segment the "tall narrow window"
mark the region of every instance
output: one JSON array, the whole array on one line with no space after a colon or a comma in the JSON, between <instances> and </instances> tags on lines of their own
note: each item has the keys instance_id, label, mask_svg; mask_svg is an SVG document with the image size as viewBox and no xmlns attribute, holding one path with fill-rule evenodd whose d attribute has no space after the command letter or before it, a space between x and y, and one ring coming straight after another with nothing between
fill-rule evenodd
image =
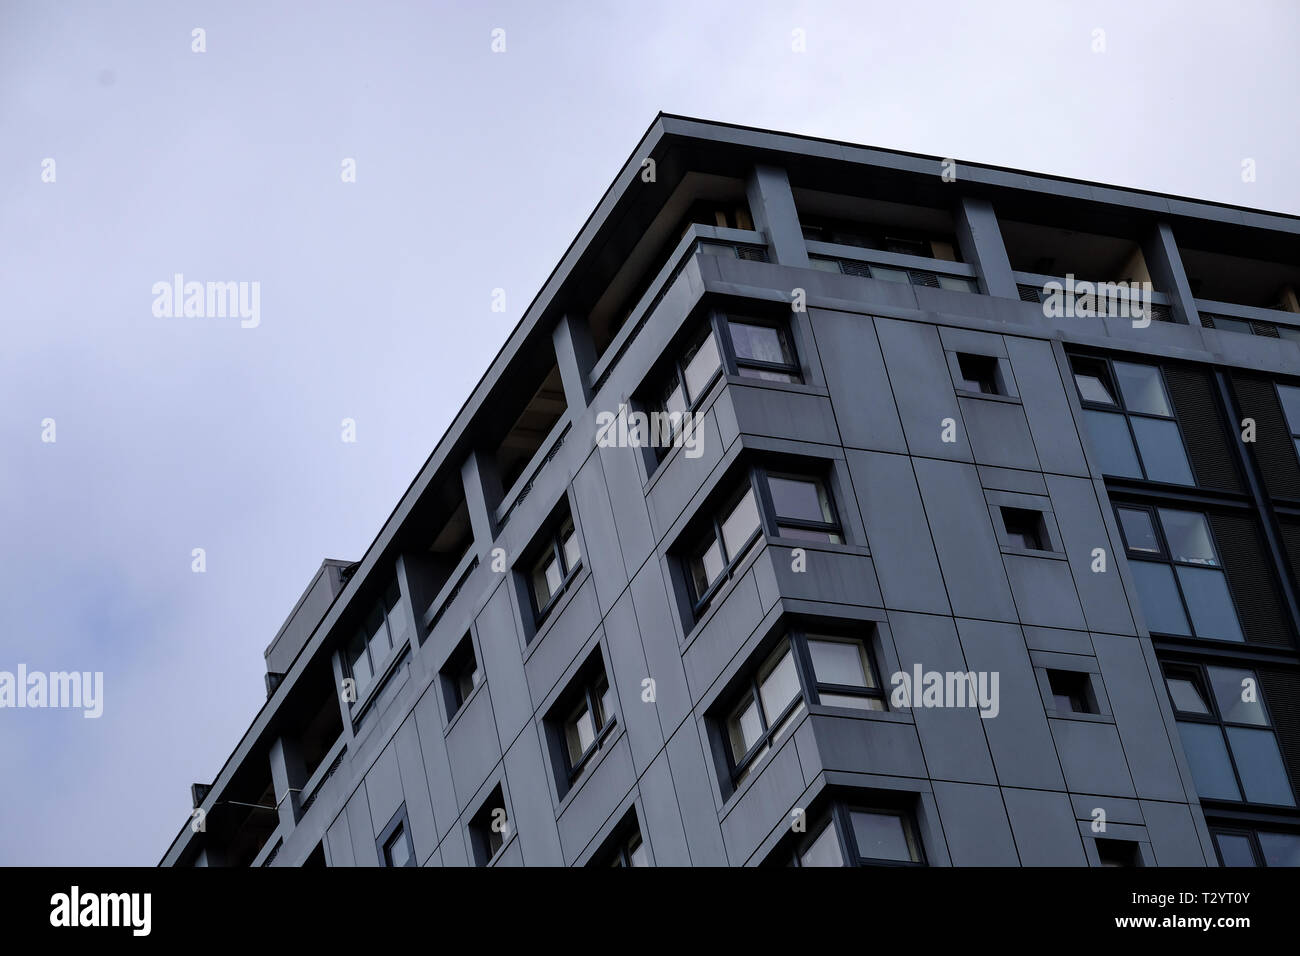
<instances>
[{"instance_id":1,"label":"tall narrow window","mask_svg":"<svg viewBox=\"0 0 1300 956\"><path fill-rule=\"evenodd\" d=\"M734 779L737 783L746 776L753 765L768 749L773 741L803 708L804 702L798 675L790 644L788 640L782 642L757 670L726 717L725 726Z\"/></svg>"},{"instance_id":2,"label":"tall narrow window","mask_svg":"<svg viewBox=\"0 0 1300 956\"><path fill-rule=\"evenodd\" d=\"M511 826L500 784L491 792L469 823L469 829L475 866L486 866L493 861L511 835Z\"/></svg>"},{"instance_id":3,"label":"tall narrow window","mask_svg":"<svg viewBox=\"0 0 1300 956\"><path fill-rule=\"evenodd\" d=\"M1204 513L1124 504L1116 509L1140 602L1151 631L1170 635L1239 642L1244 641L1233 599L1213 542L1210 526Z\"/></svg>"},{"instance_id":4,"label":"tall narrow window","mask_svg":"<svg viewBox=\"0 0 1300 956\"><path fill-rule=\"evenodd\" d=\"M382 676L395 655L405 644L394 637L407 632L396 620L399 595L398 587L395 581L388 589L383 599L370 609L363 623L353 634L344 648L344 662L347 673L355 682L356 702L364 702L377 677Z\"/></svg>"},{"instance_id":5,"label":"tall narrow window","mask_svg":"<svg viewBox=\"0 0 1300 956\"><path fill-rule=\"evenodd\" d=\"M1104 474L1184 485L1195 485L1177 422L1167 395L1160 369L1154 366L1096 358L1073 356L1071 364L1091 445Z\"/></svg>"},{"instance_id":6,"label":"tall narrow window","mask_svg":"<svg viewBox=\"0 0 1300 956\"><path fill-rule=\"evenodd\" d=\"M572 518L566 516L555 532L545 540L538 555L533 561L529 578L537 620L545 617L559 597L576 575L581 563L581 558L577 535Z\"/></svg>"},{"instance_id":7,"label":"tall narrow window","mask_svg":"<svg viewBox=\"0 0 1300 956\"><path fill-rule=\"evenodd\" d=\"M1180 735L1200 798L1295 807L1295 799L1255 672L1245 668L1186 663L1166 664L1164 672Z\"/></svg>"}]
</instances>

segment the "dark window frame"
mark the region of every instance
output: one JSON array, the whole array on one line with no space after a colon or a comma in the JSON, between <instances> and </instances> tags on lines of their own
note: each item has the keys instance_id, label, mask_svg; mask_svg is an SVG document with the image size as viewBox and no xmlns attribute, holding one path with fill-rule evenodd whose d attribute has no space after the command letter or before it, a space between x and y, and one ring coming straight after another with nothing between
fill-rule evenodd
<instances>
[{"instance_id":1,"label":"dark window frame","mask_svg":"<svg viewBox=\"0 0 1300 956\"><path fill-rule=\"evenodd\" d=\"M1174 585L1191 636L1154 632L1174 638L1239 646L1244 643L1246 634L1236 596L1227 575L1227 570L1220 556L1221 550L1215 537L1214 528L1207 511L1178 502L1155 504L1125 500L1112 501L1112 508L1127 559L1161 564L1171 568ZM1217 570L1222 575L1243 642L1197 636L1195 622L1185 595L1181 579L1177 573L1177 567ZM1183 511L1201 516L1205 522L1210 543L1214 551L1215 563L1211 565L1190 561L1180 561L1173 558L1159 512L1162 508L1173 511ZM1120 510L1142 511L1146 513L1155 535L1158 549L1157 553L1135 548L1129 544L1123 521L1120 516Z\"/></svg>"},{"instance_id":2,"label":"dark window frame","mask_svg":"<svg viewBox=\"0 0 1300 956\"><path fill-rule=\"evenodd\" d=\"M780 639L768 647L746 671L745 678L734 685L719 704L715 704L715 725L726 761L727 778L734 789L775 740L776 732L784 730L786 723L800 707L819 706L849 709L821 703L821 693L860 697L881 702L877 712L889 711L889 696L882 682L874 646L874 629L868 627L854 634L843 628L822 628L801 624L782 630ZM835 638L860 644L875 688L838 684L818 680L808 641L809 637ZM779 659L778 651L787 647L792 658L800 692L775 716L768 715L762 701L760 676L768 664ZM762 732L744 754L738 757L734 754L730 737L730 721L744 699L756 700Z\"/></svg>"},{"instance_id":3,"label":"dark window frame","mask_svg":"<svg viewBox=\"0 0 1300 956\"><path fill-rule=\"evenodd\" d=\"M1005 396L1007 392L1002 380L999 357L982 353L955 351L958 371L962 378L962 386L964 391L981 394ZM992 387L985 389L985 381L981 377L968 375L966 366L967 361L972 361L990 364L986 371L992 374L987 383ZM965 383L971 383L976 385L975 389L964 388Z\"/></svg>"},{"instance_id":4,"label":"dark window frame","mask_svg":"<svg viewBox=\"0 0 1300 956\"><path fill-rule=\"evenodd\" d=\"M1052 545L1052 538L1048 531L1045 512L1039 508L1025 507L1018 505L998 505L999 517L1002 523L1004 535L1008 545L1019 550L1051 554L1056 552ZM1023 517L1033 523L1032 536L1036 546L1028 547L1022 543L1026 532L1022 529L1013 531L1008 520L1009 516L1017 521Z\"/></svg>"},{"instance_id":5,"label":"dark window frame","mask_svg":"<svg viewBox=\"0 0 1300 956\"><path fill-rule=\"evenodd\" d=\"M564 758L568 783L570 788L582 774L590 762L601 749L617 723L618 713L603 713L602 696L595 693L598 686L603 683L607 692L612 692L614 688L603 665L603 659L598 655L596 659L598 663L586 666L585 673L580 673L562 698L562 705L558 711L557 730L560 736L559 745ZM575 761L569 751L567 735L569 716L580 703L584 703L592 719L594 734L592 742ZM602 713L603 720L598 726L594 720L597 713Z\"/></svg>"},{"instance_id":6,"label":"dark window frame","mask_svg":"<svg viewBox=\"0 0 1300 956\"><path fill-rule=\"evenodd\" d=\"M1092 684L1092 673L1085 671L1079 671L1049 666L1045 671L1054 706L1058 697L1070 698L1070 709L1064 712L1057 708L1057 713L1098 715L1100 710ZM1053 675L1059 675L1072 680L1082 679L1082 683L1076 688L1071 688L1062 693L1053 682ZM1082 710L1074 706L1075 689L1081 694Z\"/></svg>"},{"instance_id":7,"label":"dark window frame","mask_svg":"<svg viewBox=\"0 0 1300 956\"><path fill-rule=\"evenodd\" d=\"M376 847L381 867L393 867L390 846L396 837L400 837L406 841L408 852L408 861L403 867L414 867L418 866L405 803L403 803L394 814L376 839Z\"/></svg>"},{"instance_id":8,"label":"dark window frame","mask_svg":"<svg viewBox=\"0 0 1300 956\"><path fill-rule=\"evenodd\" d=\"M1162 365L1144 361L1119 360L1126 364L1153 368L1158 376L1165 402L1172 412L1168 417L1148 412L1132 411L1127 408L1114 368L1115 358L1073 353L1067 356L1073 386L1082 409L1120 415L1124 418L1131 445L1142 476L1138 479L1127 476L1112 476L1126 480L1139 480L1181 488L1195 488L1200 486L1177 413L1177 408L1170 395ZM1149 470L1143 456L1142 449L1132 422L1133 418L1144 418L1149 420L1174 423L1192 483L1186 485L1160 481L1149 477ZM1115 399L1114 405L1085 399L1076 380L1075 360L1082 362L1095 362L1103 365L1110 389Z\"/></svg>"},{"instance_id":9,"label":"dark window frame","mask_svg":"<svg viewBox=\"0 0 1300 956\"><path fill-rule=\"evenodd\" d=\"M788 375L794 378L795 382L786 384L804 384L804 378L802 366L791 323L788 319L740 313L733 314L725 310L717 310L710 317L721 345L720 350L724 372L753 380L762 381L760 376L745 375L744 369ZM737 356L731 330L732 320L738 323L764 327L774 330L787 348L791 357L790 362L771 362Z\"/></svg>"},{"instance_id":10,"label":"dark window frame","mask_svg":"<svg viewBox=\"0 0 1300 956\"><path fill-rule=\"evenodd\" d=\"M1197 796L1203 801L1208 800L1237 805L1295 807L1300 806L1296 798L1296 788L1277 736L1277 729L1255 667L1224 661L1211 661L1178 659L1161 662L1161 673L1164 686L1176 722L1196 723L1218 727L1239 796L1237 800ZM1226 730L1230 727L1256 731L1267 730L1272 734L1278 749L1283 775L1292 793L1292 804L1257 804L1248 799L1231 740ZM1255 682L1257 701L1266 723L1264 724L1229 721L1223 717L1209 672L1212 665L1227 669L1249 671ZM1180 710L1168 685L1171 676L1184 680L1191 678L1209 709L1209 714Z\"/></svg>"},{"instance_id":11,"label":"dark window frame","mask_svg":"<svg viewBox=\"0 0 1300 956\"><path fill-rule=\"evenodd\" d=\"M491 864L500 854L513 835L512 816L506 800L503 786L499 781L491 790L468 823L471 839L471 846L475 867L485 867ZM505 811L506 832L492 830L492 810L498 807ZM500 844L495 848L491 847L493 833L500 834ZM499 798L499 805L494 803L494 798Z\"/></svg>"},{"instance_id":12,"label":"dark window frame","mask_svg":"<svg viewBox=\"0 0 1300 956\"><path fill-rule=\"evenodd\" d=\"M1284 835L1300 839L1300 834L1293 830L1267 826L1257 827L1211 825L1210 830L1217 860L1220 866L1227 867L1218 840L1219 835L1247 838L1253 858L1253 868L1269 868L1266 855L1259 837L1261 833L1272 835Z\"/></svg>"},{"instance_id":13,"label":"dark window frame","mask_svg":"<svg viewBox=\"0 0 1300 956\"><path fill-rule=\"evenodd\" d=\"M580 539L577 559L571 568L564 553L563 529L571 525L574 539L578 539L578 525L570 510L563 509L558 519L552 519L548 530L538 535L528 552L531 556L523 564L527 588L533 608L535 630L540 627L566 593L583 568L584 558ZM561 569L561 583L551 594L543 607L539 605L534 579L534 573L548 551ZM538 540L542 541L541 545L536 544Z\"/></svg>"},{"instance_id":14,"label":"dark window frame","mask_svg":"<svg viewBox=\"0 0 1300 956\"><path fill-rule=\"evenodd\" d=\"M472 632L467 631L447 658L439 672L443 685L448 721L452 720L461 711L476 688L486 680L474 646ZM462 692L461 683L469 663L472 663L471 686L468 692ZM479 680L473 680L473 674L478 674Z\"/></svg>"},{"instance_id":15,"label":"dark window frame","mask_svg":"<svg viewBox=\"0 0 1300 956\"><path fill-rule=\"evenodd\" d=\"M855 800L846 795L833 801L828 809L816 817L816 823L779 858L785 861L787 866L802 868L801 856L824 832L827 826L834 828L843 866L851 868L874 867L927 867L928 861L914 811L909 808L884 805L871 801ZM867 857L859 851L852 825L852 816L854 812L899 818L910 846L915 848L918 859L906 861Z\"/></svg>"},{"instance_id":16,"label":"dark window frame","mask_svg":"<svg viewBox=\"0 0 1300 956\"><path fill-rule=\"evenodd\" d=\"M391 611L398 608L402 601L401 588L395 579L384 591L382 596L368 607L361 624L349 631L349 638L341 643L339 657L344 677L352 679L357 693L357 700L348 701L349 715L355 727L366 714L370 706L387 685L410 650L409 639L399 644L393 628L390 624ZM364 650L371 673L370 681L363 694L357 687L349 647L358 634L366 634L366 622L371 620L376 609L381 617L389 646L388 653L376 664L371 649L369 636L364 639ZM395 595L393 603L388 605L389 595Z\"/></svg>"}]
</instances>

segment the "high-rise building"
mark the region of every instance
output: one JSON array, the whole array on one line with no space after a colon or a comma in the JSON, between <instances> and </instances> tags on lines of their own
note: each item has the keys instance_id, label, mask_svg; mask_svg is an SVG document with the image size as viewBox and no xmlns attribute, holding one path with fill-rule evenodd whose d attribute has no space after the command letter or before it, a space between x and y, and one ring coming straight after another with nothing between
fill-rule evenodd
<instances>
[{"instance_id":1,"label":"high-rise building","mask_svg":"<svg viewBox=\"0 0 1300 956\"><path fill-rule=\"evenodd\" d=\"M326 562L267 651L268 699L164 856L164 865L1297 865L1300 861L1300 606L1300 218L868 147L659 115L360 561Z\"/></svg>"}]
</instances>

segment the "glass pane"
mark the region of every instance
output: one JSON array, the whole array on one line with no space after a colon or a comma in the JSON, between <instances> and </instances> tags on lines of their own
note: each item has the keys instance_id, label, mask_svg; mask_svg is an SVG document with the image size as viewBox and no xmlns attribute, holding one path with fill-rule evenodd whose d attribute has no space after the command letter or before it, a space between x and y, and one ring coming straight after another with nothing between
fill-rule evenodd
<instances>
[{"instance_id":1,"label":"glass pane","mask_svg":"<svg viewBox=\"0 0 1300 956\"><path fill-rule=\"evenodd\" d=\"M457 687L459 702L463 704L473 690L481 682L481 673L475 662L469 662L459 676Z\"/></svg>"},{"instance_id":2,"label":"glass pane","mask_svg":"<svg viewBox=\"0 0 1300 956\"><path fill-rule=\"evenodd\" d=\"M1184 749L1189 762L1198 794L1201 798L1231 800L1235 801L1241 799L1221 731L1218 725L1183 722L1179 720L1177 724Z\"/></svg>"},{"instance_id":3,"label":"glass pane","mask_svg":"<svg viewBox=\"0 0 1300 956\"><path fill-rule=\"evenodd\" d=\"M861 858L902 861L913 861L917 859L905 828L902 817L892 814L873 813L854 810L850 814L857 851Z\"/></svg>"},{"instance_id":4,"label":"glass pane","mask_svg":"<svg viewBox=\"0 0 1300 956\"><path fill-rule=\"evenodd\" d=\"M1274 735L1271 731L1234 727L1225 728L1247 801L1258 803L1294 806L1294 799Z\"/></svg>"},{"instance_id":5,"label":"glass pane","mask_svg":"<svg viewBox=\"0 0 1300 956\"><path fill-rule=\"evenodd\" d=\"M793 657L787 643L780 653L779 659L764 672L760 674L759 687L764 713L769 724L778 719L786 708L802 693Z\"/></svg>"},{"instance_id":6,"label":"glass pane","mask_svg":"<svg viewBox=\"0 0 1300 956\"><path fill-rule=\"evenodd\" d=\"M1300 389L1294 386L1278 385L1277 390L1282 407L1292 435L1300 434Z\"/></svg>"},{"instance_id":7,"label":"glass pane","mask_svg":"<svg viewBox=\"0 0 1300 956\"><path fill-rule=\"evenodd\" d=\"M560 537L565 564L565 571L572 571L580 561L580 555L577 536L572 521L567 521L560 533Z\"/></svg>"},{"instance_id":8,"label":"glass pane","mask_svg":"<svg viewBox=\"0 0 1300 956\"><path fill-rule=\"evenodd\" d=\"M1144 510L1120 508L1118 514L1128 549L1158 554L1160 549L1149 511Z\"/></svg>"},{"instance_id":9,"label":"glass pane","mask_svg":"<svg viewBox=\"0 0 1300 956\"><path fill-rule=\"evenodd\" d=\"M1264 856L1266 865L1272 867L1300 867L1300 835L1289 833L1258 832L1257 836Z\"/></svg>"},{"instance_id":10,"label":"glass pane","mask_svg":"<svg viewBox=\"0 0 1300 956\"><path fill-rule=\"evenodd\" d=\"M1176 570L1186 604L1192 619L1192 625L1198 638L1226 640L1239 642L1244 641L1223 572L1217 570L1179 566Z\"/></svg>"},{"instance_id":11,"label":"glass pane","mask_svg":"<svg viewBox=\"0 0 1300 956\"><path fill-rule=\"evenodd\" d=\"M1218 667L1209 667L1209 677L1222 719L1226 722L1267 726L1268 722L1259 695L1258 683L1254 672L1246 669ZM1248 696L1253 699L1242 699Z\"/></svg>"},{"instance_id":12,"label":"glass pane","mask_svg":"<svg viewBox=\"0 0 1300 956\"><path fill-rule=\"evenodd\" d=\"M938 275L939 288L957 291L972 292L978 292L978 284L971 278L942 275Z\"/></svg>"},{"instance_id":13,"label":"glass pane","mask_svg":"<svg viewBox=\"0 0 1300 956\"><path fill-rule=\"evenodd\" d=\"M842 537L838 534L831 532L785 526L778 526L778 533L779 537L817 542L842 543Z\"/></svg>"},{"instance_id":14,"label":"glass pane","mask_svg":"<svg viewBox=\"0 0 1300 956\"><path fill-rule=\"evenodd\" d=\"M535 566L532 577L532 581L535 600L539 611L546 607L555 593L559 590L563 580L561 571L553 551L548 550Z\"/></svg>"},{"instance_id":15,"label":"glass pane","mask_svg":"<svg viewBox=\"0 0 1300 956\"><path fill-rule=\"evenodd\" d=\"M737 320L729 320L729 325L733 346L738 359L749 359L777 364L793 365L793 358L783 331L775 327L750 323Z\"/></svg>"},{"instance_id":16,"label":"glass pane","mask_svg":"<svg viewBox=\"0 0 1300 956\"><path fill-rule=\"evenodd\" d=\"M358 701L364 696L364 692L369 686L373 679L373 675L367 650L366 636L364 632L357 632L349 642L347 649L347 656L349 672L355 681Z\"/></svg>"},{"instance_id":17,"label":"glass pane","mask_svg":"<svg viewBox=\"0 0 1300 956\"><path fill-rule=\"evenodd\" d=\"M1204 515L1196 512L1177 511L1161 508L1159 513L1171 557L1176 561L1214 566L1218 564L1208 523Z\"/></svg>"},{"instance_id":18,"label":"glass pane","mask_svg":"<svg viewBox=\"0 0 1300 956\"><path fill-rule=\"evenodd\" d=\"M817 270L836 273L840 273L841 269L838 260L812 256L814 257L809 257L811 267Z\"/></svg>"},{"instance_id":19,"label":"glass pane","mask_svg":"<svg viewBox=\"0 0 1300 956\"><path fill-rule=\"evenodd\" d=\"M388 864L393 867L406 867L410 861L410 849L407 843L403 829L399 827L397 831L389 840L385 847Z\"/></svg>"},{"instance_id":20,"label":"glass pane","mask_svg":"<svg viewBox=\"0 0 1300 956\"><path fill-rule=\"evenodd\" d=\"M687 362L684 371L684 376L689 400L693 403L699 399L708 384L720 367L720 357L711 331L700 344Z\"/></svg>"},{"instance_id":21,"label":"glass pane","mask_svg":"<svg viewBox=\"0 0 1300 956\"><path fill-rule=\"evenodd\" d=\"M1187 713L1209 715L1210 711L1207 702L1204 698L1198 685L1193 680L1186 678L1172 677L1167 679L1167 683L1174 706L1177 710Z\"/></svg>"},{"instance_id":22,"label":"glass pane","mask_svg":"<svg viewBox=\"0 0 1300 956\"><path fill-rule=\"evenodd\" d=\"M1253 854L1250 838L1242 834L1220 834L1214 836L1217 845L1225 867L1253 867L1257 865Z\"/></svg>"},{"instance_id":23,"label":"glass pane","mask_svg":"<svg viewBox=\"0 0 1300 956\"><path fill-rule=\"evenodd\" d=\"M1141 478L1142 476L1125 417L1121 414L1085 410L1083 414L1089 440L1103 474L1121 477Z\"/></svg>"},{"instance_id":24,"label":"glass pane","mask_svg":"<svg viewBox=\"0 0 1300 956\"><path fill-rule=\"evenodd\" d=\"M818 695L821 704L825 706L841 707L860 710L883 711L885 708L882 700L877 698L846 694L830 693L819 690Z\"/></svg>"},{"instance_id":25,"label":"glass pane","mask_svg":"<svg viewBox=\"0 0 1300 956\"><path fill-rule=\"evenodd\" d=\"M870 266L871 277L874 279L893 282L910 283L910 277L907 271L874 265Z\"/></svg>"},{"instance_id":26,"label":"glass pane","mask_svg":"<svg viewBox=\"0 0 1300 956\"><path fill-rule=\"evenodd\" d=\"M599 722L599 727L604 728L615 711L615 701L613 689L603 677L596 689L600 709Z\"/></svg>"},{"instance_id":27,"label":"glass pane","mask_svg":"<svg viewBox=\"0 0 1300 956\"><path fill-rule=\"evenodd\" d=\"M1175 422L1134 417L1131 422L1148 479L1176 484L1191 485L1195 484Z\"/></svg>"},{"instance_id":28,"label":"glass pane","mask_svg":"<svg viewBox=\"0 0 1300 956\"><path fill-rule=\"evenodd\" d=\"M856 640L809 636L807 641L817 682L862 687L876 687L875 682L871 674L864 645ZM825 695L821 696L825 703Z\"/></svg>"},{"instance_id":29,"label":"glass pane","mask_svg":"<svg viewBox=\"0 0 1300 956\"><path fill-rule=\"evenodd\" d=\"M382 610L377 608L367 617L366 628L370 645L372 664L378 664L386 659L391 645L388 630Z\"/></svg>"},{"instance_id":30,"label":"glass pane","mask_svg":"<svg viewBox=\"0 0 1300 956\"><path fill-rule=\"evenodd\" d=\"M682 413L688 410L688 404L683 390L674 373L672 381L667 390L663 399L663 410L671 414L675 412Z\"/></svg>"},{"instance_id":31,"label":"glass pane","mask_svg":"<svg viewBox=\"0 0 1300 956\"><path fill-rule=\"evenodd\" d=\"M844 864L835 828L832 824L827 823L809 846L800 855L800 865L806 867L842 867Z\"/></svg>"},{"instance_id":32,"label":"glass pane","mask_svg":"<svg viewBox=\"0 0 1300 956\"><path fill-rule=\"evenodd\" d=\"M725 563L720 546L716 538L710 537L706 546L692 561L691 565L693 581L697 598L703 595L717 579L725 568Z\"/></svg>"},{"instance_id":33,"label":"glass pane","mask_svg":"<svg viewBox=\"0 0 1300 956\"><path fill-rule=\"evenodd\" d=\"M1249 335L1254 333L1249 322L1242 320L1233 319L1219 316L1216 315L1213 320L1215 331L1225 331Z\"/></svg>"},{"instance_id":34,"label":"glass pane","mask_svg":"<svg viewBox=\"0 0 1300 956\"><path fill-rule=\"evenodd\" d=\"M1166 565L1143 561L1132 561L1130 565L1141 604L1150 631L1177 635L1192 636L1174 580L1172 568Z\"/></svg>"},{"instance_id":35,"label":"glass pane","mask_svg":"<svg viewBox=\"0 0 1300 956\"><path fill-rule=\"evenodd\" d=\"M757 702L751 692L748 692L728 722L728 731L733 760L738 762L754 745L762 734L763 730Z\"/></svg>"},{"instance_id":36,"label":"glass pane","mask_svg":"<svg viewBox=\"0 0 1300 956\"><path fill-rule=\"evenodd\" d=\"M1074 377L1082 400L1110 405L1116 405L1115 400L1105 382L1097 375L1076 372Z\"/></svg>"},{"instance_id":37,"label":"glass pane","mask_svg":"<svg viewBox=\"0 0 1300 956\"><path fill-rule=\"evenodd\" d=\"M719 243L705 242L700 242L698 246L699 250L705 254L725 256L725 257L736 258L737 254L734 246Z\"/></svg>"},{"instance_id":38,"label":"glass pane","mask_svg":"<svg viewBox=\"0 0 1300 956\"><path fill-rule=\"evenodd\" d=\"M566 741L570 764L576 764L583 754L588 750L595 740L595 729L590 711L585 701L578 706L565 725Z\"/></svg>"},{"instance_id":39,"label":"glass pane","mask_svg":"<svg viewBox=\"0 0 1300 956\"><path fill-rule=\"evenodd\" d=\"M746 492L723 521L722 532L727 558L732 561L736 560L742 552L745 545L760 525L759 515L752 486Z\"/></svg>"},{"instance_id":40,"label":"glass pane","mask_svg":"<svg viewBox=\"0 0 1300 956\"><path fill-rule=\"evenodd\" d=\"M647 852L639 834L634 836L629 844L628 855L628 862L631 867L647 867L649 864Z\"/></svg>"},{"instance_id":41,"label":"glass pane","mask_svg":"<svg viewBox=\"0 0 1300 956\"><path fill-rule=\"evenodd\" d=\"M1172 417L1172 412L1166 399L1159 369L1153 366L1141 365L1122 362L1114 362L1113 367L1126 408L1131 411Z\"/></svg>"},{"instance_id":42,"label":"glass pane","mask_svg":"<svg viewBox=\"0 0 1300 956\"><path fill-rule=\"evenodd\" d=\"M821 482L816 480L769 476L767 480L777 518L829 522L833 521L828 497Z\"/></svg>"}]
</instances>

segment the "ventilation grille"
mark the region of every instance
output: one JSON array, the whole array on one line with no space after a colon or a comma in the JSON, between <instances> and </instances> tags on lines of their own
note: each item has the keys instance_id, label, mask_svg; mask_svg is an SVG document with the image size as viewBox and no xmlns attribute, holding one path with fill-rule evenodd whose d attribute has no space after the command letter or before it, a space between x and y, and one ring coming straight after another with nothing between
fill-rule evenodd
<instances>
[{"instance_id":1,"label":"ventilation grille","mask_svg":"<svg viewBox=\"0 0 1300 956\"><path fill-rule=\"evenodd\" d=\"M1212 329L1218 329L1217 320L1221 319L1234 323L1246 322L1254 336L1265 337L1277 339L1281 337L1277 325L1263 321L1239 319L1234 317L1210 313L1201 313L1200 317L1202 326Z\"/></svg>"},{"instance_id":2,"label":"ventilation grille","mask_svg":"<svg viewBox=\"0 0 1300 956\"><path fill-rule=\"evenodd\" d=\"M1037 286L1023 283L1017 285L1018 298L1024 302L1042 304L1046 298L1046 294L1043 289ZM1151 320L1161 322L1174 322L1172 311L1168 305L1154 303L1150 305ZM1094 309L1099 308L1098 304L1094 303Z\"/></svg>"},{"instance_id":3,"label":"ventilation grille","mask_svg":"<svg viewBox=\"0 0 1300 956\"><path fill-rule=\"evenodd\" d=\"M737 258L748 261L765 262L769 262L769 258L767 250L765 247L742 245L735 246Z\"/></svg>"},{"instance_id":4,"label":"ventilation grille","mask_svg":"<svg viewBox=\"0 0 1300 956\"><path fill-rule=\"evenodd\" d=\"M1164 375L1188 449L1199 486L1241 492L1242 486L1234 459L1235 455L1224 420L1220 413L1208 375L1202 372L1179 367L1164 367Z\"/></svg>"},{"instance_id":5,"label":"ventilation grille","mask_svg":"<svg viewBox=\"0 0 1300 956\"><path fill-rule=\"evenodd\" d=\"M1234 374L1233 382L1242 416L1254 419L1256 426L1255 442L1249 444L1268 491L1272 496L1296 499L1300 499L1300 467L1297 463L1295 448L1278 401L1275 388L1271 381Z\"/></svg>"},{"instance_id":6,"label":"ventilation grille","mask_svg":"<svg viewBox=\"0 0 1300 956\"><path fill-rule=\"evenodd\" d=\"M1017 289L1020 300L1026 302L1041 304L1043 296L1042 290L1035 286L1023 284L1018 284Z\"/></svg>"},{"instance_id":7,"label":"ventilation grille","mask_svg":"<svg viewBox=\"0 0 1300 956\"><path fill-rule=\"evenodd\" d=\"M1280 749L1291 779L1293 790L1300 791L1300 673L1291 670L1261 669L1257 670L1263 696L1275 729Z\"/></svg>"},{"instance_id":8,"label":"ventilation grille","mask_svg":"<svg viewBox=\"0 0 1300 956\"><path fill-rule=\"evenodd\" d=\"M1232 515L1210 514L1209 518L1247 643L1277 647L1291 647L1292 641L1261 535L1252 519Z\"/></svg>"}]
</instances>

